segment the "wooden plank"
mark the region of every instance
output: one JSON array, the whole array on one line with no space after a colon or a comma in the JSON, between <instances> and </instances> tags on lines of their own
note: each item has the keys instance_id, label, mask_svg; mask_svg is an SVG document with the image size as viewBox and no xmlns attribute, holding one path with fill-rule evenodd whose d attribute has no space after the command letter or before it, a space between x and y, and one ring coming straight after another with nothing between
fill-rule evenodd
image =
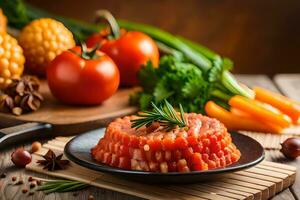
<instances>
[{"instance_id":1,"label":"wooden plank","mask_svg":"<svg viewBox=\"0 0 300 200\"><path fill-rule=\"evenodd\" d=\"M271 199L273 200L295 200L295 199L293 195L289 189L287 189L283 191L278 194Z\"/></svg>"},{"instance_id":2,"label":"wooden plank","mask_svg":"<svg viewBox=\"0 0 300 200\"><path fill-rule=\"evenodd\" d=\"M275 83L282 93L287 96L296 100L300 101L300 88L299 90L300 82L300 74L278 74L273 77Z\"/></svg>"},{"instance_id":3,"label":"wooden plank","mask_svg":"<svg viewBox=\"0 0 300 200\"><path fill-rule=\"evenodd\" d=\"M272 80L267 76L262 74L257 75L239 74L234 75L236 76L237 80L238 80L242 83L250 87L257 86L263 87L272 91L274 91L278 92L278 91L277 87L273 84Z\"/></svg>"}]
</instances>

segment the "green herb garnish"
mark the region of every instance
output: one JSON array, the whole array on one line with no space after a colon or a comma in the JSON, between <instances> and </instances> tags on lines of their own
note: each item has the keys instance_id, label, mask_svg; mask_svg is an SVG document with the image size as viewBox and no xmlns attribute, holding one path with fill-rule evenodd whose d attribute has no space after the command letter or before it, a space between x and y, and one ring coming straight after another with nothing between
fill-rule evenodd
<instances>
[{"instance_id":1,"label":"green herb garnish","mask_svg":"<svg viewBox=\"0 0 300 200\"><path fill-rule=\"evenodd\" d=\"M169 130L173 129L176 125L182 128L187 126L187 121L185 120L183 108L182 107L180 103L179 105L180 111L180 115L179 117L176 111L170 103L166 100L164 100L162 105L159 107L152 102L151 101L152 108L153 106L153 111L146 111L136 114L140 118L132 120L131 119L132 124L131 127L137 129L143 126L148 126L152 124L154 122L159 122L161 126L165 127L168 131Z\"/></svg>"},{"instance_id":2,"label":"green herb garnish","mask_svg":"<svg viewBox=\"0 0 300 200\"><path fill-rule=\"evenodd\" d=\"M42 180L43 184L37 188L38 191L42 191L47 194L57 192L64 192L75 191L83 189L89 186L88 184L77 181L65 180L51 180L43 179L39 179L37 180Z\"/></svg>"}]
</instances>

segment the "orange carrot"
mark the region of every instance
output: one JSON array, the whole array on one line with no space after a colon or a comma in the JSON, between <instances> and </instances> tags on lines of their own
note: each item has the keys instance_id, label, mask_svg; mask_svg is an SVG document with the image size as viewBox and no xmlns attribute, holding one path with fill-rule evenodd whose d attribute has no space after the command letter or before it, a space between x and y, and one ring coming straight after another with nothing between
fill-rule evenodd
<instances>
[{"instance_id":1,"label":"orange carrot","mask_svg":"<svg viewBox=\"0 0 300 200\"><path fill-rule=\"evenodd\" d=\"M294 123L297 123L299 118L300 118L300 102L295 102L297 101L288 98L284 96L274 92L267 90L263 88L258 87L254 87L255 97L255 99L259 100L259 101L267 103L277 108L282 112L289 116L290 116Z\"/></svg>"},{"instance_id":2,"label":"orange carrot","mask_svg":"<svg viewBox=\"0 0 300 200\"><path fill-rule=\"evenodd\" d=\"M275 124L282 127L286 127L290 126L291 122L290 118L289 118L285 115L281 114L283 113L273 111L267 108L257 101L240 96L236 96L232 97L229 101L229 105L236 108L248 113L255 118L260 121L267 123Z\"/></svg>"},{"instance_id":3,"label":"orange carrot","mask_svg":"<svg viewBox=\"0 0 300 200\"><path fill-rule=\"evenodd\" d=\"M230 112L234 115L246 118L252 118L252 116L245 112L239 109L232 107L230 107Z\"/></svg>"},{"instance_id":4,"label":"orange carrot","mask_svg":"<svg viewBox=\"0 0 300 200\"><path fill-rule=\"evenodd\" d=\"M230 130L238 130L255 131L260 132L277 133L281 133L282 129L280 126L275 125L267 123L262 123L253 119L249 118L245 118L240 116L235 115L226 110L212 101L208 101L205 106L205 110L208 116L215 118L219 120Z\"/></svg>"}]
</instances>

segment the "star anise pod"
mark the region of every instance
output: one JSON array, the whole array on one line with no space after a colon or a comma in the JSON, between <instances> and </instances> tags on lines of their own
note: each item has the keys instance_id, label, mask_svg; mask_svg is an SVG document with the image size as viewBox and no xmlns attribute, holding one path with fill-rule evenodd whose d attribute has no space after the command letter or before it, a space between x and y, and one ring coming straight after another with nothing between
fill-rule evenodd
<instances>
[{"instance_id":1,"label":"star anise pod","mask_svg":"<svg viewBox=\"0 0 300 200\"><path fill-rule=\"evenodd\" d=\"M18 79L12 79L12 83L8 85L4 92L9 95L12 96L17 96L15 95L24 96L22 95L26 92L29 92L38 91L40 83L39 82L38 78L33 76L23 76L22 78Z\"/></svg>"},{"instance_id":2,"label":"star anise pod","mask_svg":"<svg viewBox=\"0 0 300 200\"><path fill-rule=\"evenodd\" d=\"M9 96L5 94L1 94L0 97L0 111L3 112L9 112L13 109L14 105L14 103L13 99Z\"/></svg>"},{"instance_id":3,"label":"star anise pod","mask_svg":"<svg viewBox=\"0 0 300 200\"><path fill-rule=\"evenodd\" d=\"M25 111L27 112L31 111L35 111L40 107L41 103L43 100L43 98L41 94L35 91L31 92L25 92L23 96L16 96L15 98L15 102L19 102L19 106Z\"/></svg>"},{"instance_id":4,"label":"star anise pod","mask_svg":"<svg viewBox=\"0 0 300 200\"><path fill-rule=\"evenodd\" d=\"M63 153L58 156L56 156L54 152L51 150L50 150L43 156L44 160L39 160L36 162L44 166L43 169L48 169L48 171L53 171L63 169L65 169L68 164L69 164L69 160L62 160Z\"/></svg>"}]
</instances>

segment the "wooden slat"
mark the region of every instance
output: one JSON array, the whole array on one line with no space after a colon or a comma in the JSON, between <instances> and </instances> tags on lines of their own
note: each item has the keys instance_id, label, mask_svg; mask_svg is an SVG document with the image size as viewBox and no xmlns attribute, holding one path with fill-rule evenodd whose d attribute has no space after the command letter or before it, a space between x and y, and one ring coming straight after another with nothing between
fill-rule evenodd
<instances>
[{"instance_id":1,"label":"wooden slat","mask_svg":"<svg viewBox=\"0 0 300 200\"><path fill-rule=\"evenodd\" d=\"M272 196L274 196L276 193L276 184L273 182L268 181L264 180L261 180L253 178L246 176L234 174L231 174L226 177L230 180L236 180L246 182L253 184L256 184L262 186L267 187L269 191L269 197Z\"/></svg>"},{"instance_id":2,"label":"wooden slat","mask_svg":"<svg viewBox=\"0 0 300 200\"><path fill-rule=\"evenodd\" d=\"M207 185L218 186L222 188L226 188L235 190L247 193L249 193L254 196L254 199L261 199L261 191L251 188L249 188L237 185L230 184L222 182L211 182L206 184L209 184Z\"/></svg>"},{"instance_id":3,"label":"wooden slat","mask_svg":"<svg viewBox=\"0 0 300 200\"><path fill-rule=\"evenodd\" d=\"M268 199L288 186L294 181L295 175L295 168L280 164L275 164L265 161L255 167L245 170L226 175L223 177L215 181L195 184L175 185L151 185L134 182L129 181L109 174L97 172L82 167L72 162L67 170L51 172L42 170L42 166L37 165L35 161L42 158L40 157L47 152L49 148L53 150L57 153L63 152L63 148L68 139L60 137L61 138L56 138L43 145L42 149L41 149L33 155L33 161L25 168L49 175L80 181L91 185L124 193L147 199L159 199L163 200L168 199L196 199L194 200L203 199L229 200L244 199Z\"/></svg>"},{"instance_id":4,"label":"wooden slat","mask_svg":"<svg viewBox=\"0 0 300 200\"><path fill-rule=\"evenodd\" d=\"M285 169L289 171L296 172L297 169L295 167L284 164L277 163L275 162L264 161L259 165L264 165L274 167L281 169Z\"/></svg>"},{"instance_id":5,"label":"wooden slat","mask_svg":"<svg viewBox=\"0 0 300 200\"><path fill-rule=\"evenodd\" d=\"M198 184L196 185L190 185L189 188L205 192L214 193L218 195L231 198L236 199L246 199L244 198L248 196L243 195L230 192L226 191L225 191L211 187Z\"/></svg>"},{"instance_id":6,"label":"wooden slat","mask_svg":"<svg viewBox=\"0 0 300 200\"><path fill-rule=\"evenodd\" d=\"M228 192L232 194L236 194L240 195L244 197L243 199L251 200L255 199L254 198L253 194L242 191L236 190L230 188L226 188L215 185L211 185L204 183L200 184L204 187L209 188L214 188L220 191L224 191Z\"/></svg>"},{"instance_id":7,"label":"wooden slat","mask_svg":"<svg viewBox=\"0 0 300 200\"><path fill-rule=\"evenodd\" d=\"M266 175L253 173L244 171L239 171L241 172L236 172L233 174L237 174L242 175L248 177L254 178L260 180L264 180L269 181L275 183L275 189L276 193L277 193L283 190L283 183L282 179L277 178Z\"/></svg>"},{"instance_id":8,"label":"wooden slat","mask_svg":"<svg viewBox=\"0 0 300 200\"><path fill-rule=\"evenodd\" d=\"M263 199L267 199L272 195L269 195L269 191L268 187L257 184L254 184L247 181L243 181L232 179L223 179L222 182L223 182L234 185L250 188L258 190L261 192L261 198Z\"/></svg>"}]
</instances>

